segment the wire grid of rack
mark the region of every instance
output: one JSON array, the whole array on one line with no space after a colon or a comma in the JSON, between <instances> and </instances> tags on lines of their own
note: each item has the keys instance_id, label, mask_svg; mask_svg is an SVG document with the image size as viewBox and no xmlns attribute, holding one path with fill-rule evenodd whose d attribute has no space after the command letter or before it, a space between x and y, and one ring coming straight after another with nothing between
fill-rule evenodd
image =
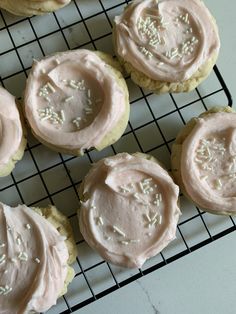
<instances>
[{"instance_id":1,"label":"wire grid of rack","mask_svg":"<svg viewBox=\"0 0 236 314\"><path fill-rule=\"evenodd\" d=\"M132 153L138 151L151 154L163 162L167 169L171 168L169 163L171 146L177 133L190 118L215 105L232 105L232 99L225 83L216 66L210 77L198 88L189 94L182 94L157 96L135 86L127 76L126 80L130 91L131 113L129 124L123 136L117 143L101 152L86 152L85 156L78 158L55 153L49 150L38 142L29 134L28 145L23 160L18 163L11 176L0 179L0 200L11 205L19 203L24 203L30 206L44 206L50 203L54 204L64 213L68 216L74 229L79 253L74 267L76 274L75 279L69 287L68 292L48 313L71 313L86 305L175 260L235 230L235 220L231 217L214 216L204 212L197 208L181 195L181 204L182 214L178 227L176 240L155 257L146 262L142 269L126 270L105 262L85 243L78 229L76 211L79 206L78 186L92 163L104 157L125 151ZM33 58L39 59L48 54L58 51L79 48L97 49L113 54L111 35L114 16L120 14L129 1L109 0L75 0L69 6L55 13L41 17L21 18L13 16L4 11L0 12L0 83L20 99Z\"/></svg>"}]
</instances>

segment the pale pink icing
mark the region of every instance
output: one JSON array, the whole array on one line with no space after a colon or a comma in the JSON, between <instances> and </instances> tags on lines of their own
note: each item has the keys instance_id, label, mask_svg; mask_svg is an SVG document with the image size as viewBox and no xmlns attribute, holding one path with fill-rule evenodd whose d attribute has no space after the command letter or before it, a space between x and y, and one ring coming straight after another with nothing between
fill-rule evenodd
<instances>
[{"instance_id":1,"label":"pale pink icing","mask_svg":"<svg viewBox=\"0 0 236 314\"><path fill-rule=\"evenodd\" d=\"M99 144L104 137L116 124L125 112L125 104L126 100L122 87L119 86L116 78L108 65L99 57L94 52L86 50L75 50L48 57L39 62L35 61L31 72L28 79L25 94L25 108L26 116L35 134L44 140L49 143L65 149L75 149L83 151ZM60 111L63 110L65 117L64 123L54 124L49 120L41 120L39 111L51 105L54 107L54 112L58 113L61 118ZM49 82L56 92L47 87L48 95L44 97L40 96L40 89ZM74 121L79 116L79 129ZM76 89L74 85L79 85L78 81L82 84L80 89ZM74 98L66 102L71 96ZM79 90L84 87L84 90ZM71 79L73 82L71 86Z\"/></svg>"},{"instance_id":2,"label":"pale pink icing","mask_svg":"<svg viewBox=\"0 0 236 314\"><path fill-rule=\"evenodd\" d=\"M0 168L5 167L9 161L19 149L21 143L23 132L19 114L14 97L4 89L0 86Z\"/></svg>"},{"instance_id":3,"label":"pale pink icing","mask_svg":"<svg viewBox=\"0 0 236 314\"><path fill-rule=\"evenodd\" d=\"M104 159L96 163L85 178L83 184L83 195L88 199L82 202L79 219L80 229L86 241L92 247L105 259L119 265L126 267L141 267L146 260L160 252L169 242L175 238L177 224L180 213L177 203L179 189L173 182L168 173L155 162L147 160L136 155L130 155L126 153L122 153L115 156ZM145 184L144 180L150 183Z\"/></svg>"},{"instance_id":4,"label":"pale pink icing","mask_svg":"<svg viewBox=\"0 0 236 314\"><path fill-rule=\"evenodd\" d=\"M1 307L0 312L6 314L24 314L33 311L40 312L48 310L51 306L55 304L58 297L63 289L65 280L67 275L67 269L68 251L63 238L53 226L44 218L37 214L31 209L23 205L13 208L0 203L0 281L0 301ZM1 290L8 288L5 292ZM19 256L20 252L24 254Z\"/></svg>"},{"instance_id":5,"label":"pale pink icing","mask_svg":"<svg viewBox=\"0 0 236 314\"><path fill-rule=\"evenodd\" d=\"M218 53L220 47L220 43L217 29L212 20L210 13L201 0L163 0L159 1L153 0L136 0L129 5L121 16L115 17L115 43L117 54L130 63L138 70L155 80L161 80L169 82L185 81L191 77L213 54ZM139 18L144 20L149 17L151 19L147 28L146 33L139 28ZM182 49L184 42L186 47L188 41L190 41L189 47L184 54ZM160 37L153 36L156 29ZM171 55L165 55L171 51ZM159 18L164 18L161 22ZM180 15L183 16L181 20ZM178 48L176 52L173 51ZM150 57L149 51L152 55Z\"/></svg>"},{"instance_id":6,"label":"pale pink icing","mask_svg":"<svg viewBox=\"0 0 236 314\"><path fill-rule=\"evenodd\" d=\"M236 212L236 114L222 112L209 114L202 118L198 118L195 126L183 144L181 156L181 176L187 193L193 201L203 208L208 209L216 213L224 212L229 214Z\"/></svg>"}]
</instances>

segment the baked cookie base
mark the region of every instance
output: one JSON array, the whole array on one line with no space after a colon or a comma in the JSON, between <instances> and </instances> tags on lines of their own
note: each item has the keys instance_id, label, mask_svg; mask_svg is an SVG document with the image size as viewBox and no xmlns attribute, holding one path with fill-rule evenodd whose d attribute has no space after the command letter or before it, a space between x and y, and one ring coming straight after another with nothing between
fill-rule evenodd
<instances>
[{"instance_id":1,"label":"baked cookie base","mask_svg":"<svg viewBox=\"0 0 236 314\"><path fill-rule=\"evenodd\" d=\"M197 206L198 206L198 204L192 201L191 197L188 194L185 189L181 174L181 159L182 147L183 143L187 137L191 132L195 126L196 124L196 118L192 118L184 127L180 132L177 137L173 145L172 144L171 161L172 174L175 181L180 187L181 190L186 197ZM236 112L230 107L214 107L209 110L203 113L199 116L200 118L208 115L209 114L221 112L230 112L228 113ZM234 212L217 211L213 211L206 208L204 208L204 210L213 214L224 215L236 215L236 213Z\"/></svg>"},{"instance_id":2,"label":"baked cookie base","mask_svg":"<svg viewBox=\"0 0 236 314\"><path fill-rule=\"evenodd\" d=\"M179 82L165 82L154 80L150 78L143 73L134 68L129 62L127 62L120 58L119 59L121 63L125 69L128 75L130 75L132 80L139 86L143 88L147 89L156 94L173 93L189 92L196 88L199 84L207 78L211 72L217 60L218 54L214 54L205 64L203 64L191 78L185 81Z\"/></svg>"},{"instance_id":3,"label":"baked cookie base","mask_svg":"<svg viewBox=\"0 0 236 314\"><path fill-rule=\"evenodd\" d=\"M4 167L0 168L0 177L8 176L13 170L14 169L17 162L23 158L24 152L27 142L25 137L23 136L18 150L17 151L11 158L7 164Z\"/></svg>"},{"instance_id":4,"label":"baked cookie base","mask_svg":"<svg viewBox=\"0 0 236 314\"><path fill-rule=\"evenodd\" d=\"M2 8L6 10L15 15L22 16L42 15L45 14L55 11L63 7L68 4L69 4L70 1L66 4L59 3L57 0L48 0L44 1L40 0L36 1L28 0L21 0L17 1L13 0L0 0L0 8Z\"/></svg>"},{"instance_id":5,"label":"baked cookie base","mask_svg":"<svg viewBox=\"0 0 236 314\"><path fill-rule=\"evenodd\" d=\"M67 278L66 276L64 287L59 296L59 297L65 294L66 294L68 286L71 282L73 279L75 275L74 269L73 268L69 266L75 262L77 254L77 247L74 239L73 234L72 228L69 221L67 217L60 212L55 206L49 205L51 206L49 206L45 208L32 208L34 211L43 217L57 229L61 236L63 236L66 238L65 242L68 249L69 256L68 263L68 267Z\"/></svg>"}]
</instances>

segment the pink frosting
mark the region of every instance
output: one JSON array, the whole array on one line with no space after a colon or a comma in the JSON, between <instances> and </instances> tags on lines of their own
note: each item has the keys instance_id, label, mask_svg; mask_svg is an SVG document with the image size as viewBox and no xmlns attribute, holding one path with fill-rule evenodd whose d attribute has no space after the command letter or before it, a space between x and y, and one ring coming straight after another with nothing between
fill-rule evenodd
<instances>
[{"instance_id":1,"label":"pink frosting","mask_svg":"<svg viewBox=\"0 0 236 314\"><path fill-rule=\"evenodd\" d=\"M180 213L177 203L179 189L173 182L167 172L156 163L139 157L138 155L130 155L126 153L122 153L112 157L106 158L96 163L85 178L83 184L83 194L86 199L82 204L79 219L80 229L85 239L91 247L98 251L103 258L113 263L126 267L141 267L145 260L159 253L169 242L175 238L176 227Z\"/></svg>"},{"instance_id":2,"label":"pink frosting","mask_svg":"<svg viewBox=\"0 0 236 314\"><path fill-rule=\"evenodd\" d=\"M75 50L48 57L39 62L35 61L31 72L28 79L25 94L25 110L27 118L35 134L50 144L55 145L64 149L76 149L82 152L86 149L97 146L108 132L109 133L125 112L125 96L121 86L119 86L111 68L103 61L94 52L86 50ZM51 110L47 115L46 110Z\"/></svg>"},{"instance_id":3,"label":"pink frosting","mask_svg":"<svg viewBox=\"0 0 236 314\"><path fill-rule=\"evenodd\" d=\"M209 114L202 118L198 118L195 126L183 144L181 158L181 174L185 189L192 200L202 207L216 213L224 213L228 214L236 212L236 114L222 112Z\"/></svg>"},{"instance_id":4,"label":"pink frosting","mask_svg":"<svg viewBox=\"0 0 236 314\"><path fill-rule=\"evenodd\" d=\"M220 47L220 43L217 29L212 20L210 13L201 0L160 0L159 2L155 0L136 0L129 5L121 16L115 17L115 44L118 55L130 63L137 69L145 74L152 79L173 82L184 81L190 78L213 54L218 53Z\"/></svg>"},{"instance_id":5,"label":"pink frosting","mask_svg":"<svg viewBox=\"0 0 236 314\"><path fill-rule=\"evenodd\" d=\"M20 146L23 134L22 127L19 114L14 97L4 89L0 86L0 168L5 167L9 161L14 155L18 150Z\"/></svg>"},{"instance_id":6,"label":"pink frosting","mask_svg":"<svg viewBox=\"0 0 236 314\"><path fill-rule=\"evenodd\" d=\"M65 280L67 275L67 269L68 251L63 238L53 226L45 219L24 205L19 205L16 209L0 203L0 301L1 307L0 312L6 314L25 314L31 311L40 312L48 310L51 306L55 304L58 297L63 289Z\"/></svg>"}]
</instances>

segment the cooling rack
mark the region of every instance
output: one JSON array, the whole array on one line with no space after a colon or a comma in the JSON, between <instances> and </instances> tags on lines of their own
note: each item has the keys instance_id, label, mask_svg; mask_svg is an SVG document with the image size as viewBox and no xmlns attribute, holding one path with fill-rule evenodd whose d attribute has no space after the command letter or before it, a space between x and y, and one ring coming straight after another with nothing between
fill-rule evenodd
<instances>
[{"instance_id":1,"label":"cooling rack","mask_svg":"<svg viewBox=\"0 0 236 314\"><path fill-rule=\"evenodd\" d=\"M169 169L170 152L172 144L177 133L190 118L216 105L232 105L231 95L216 65L211 75L199 88L188 94L184 94L156 96L134 85L128 76L126 80L130 91L131 113L129 124L122 138L114 145L100 152L90 151L80 158L54 153L36 141L30 134L27 148L23 160L18 163L11 176L0 179L0 200L11 205L24 203L30 206L44 206L50 203L55 204L62 212L68 216L74 229L79 253L76 263L73 265L76 273L75 279L69 287L68 292L48 313L71 313L104 296L157 269L218 239L235 230L235 218L217 216L206 213L181 196L181 208L183 213L178 226L176 240L155 257L146 262L142 269L125 270L105 262L85 243L79 231L77 222L76 211L79 206L79 198L77 190L82 179L89 169L92 163L104 157L125 151L132 153L138 151L151 154L158 158ZM111 35L112 22L115 16L121 13L128 1L112 0L75 0L69 6L55 13L41 17L23 18L15 17L4 11L0 12L0 83L13 94L20 98L24 87L26 78L34 58L39 59L48 54L58 51L79 48L97 49L113 54Z\"/></svg>"}]
</instances>

